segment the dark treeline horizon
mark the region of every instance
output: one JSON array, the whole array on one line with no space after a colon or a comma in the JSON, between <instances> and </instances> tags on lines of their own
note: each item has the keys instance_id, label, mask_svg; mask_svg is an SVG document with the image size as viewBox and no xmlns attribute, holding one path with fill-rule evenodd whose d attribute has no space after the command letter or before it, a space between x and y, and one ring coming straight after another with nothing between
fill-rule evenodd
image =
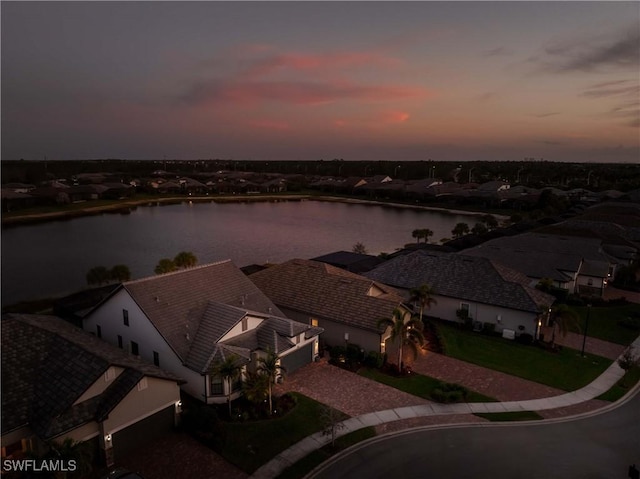
<instances>
[{"instance_id":1,"label":"dark treeline horizon","mask_svg":"<svg viewBox=\"0 0 640 479\"><path fill-rule=\"evenodd\" d=\"M332 176L341 178L383 175L406 181L432 178L436 180L479 183L496 180L533 187L547 186L568 187L582 187L593 190L615 189L625 191L640 188L640 165L631 163L589 163L559 162L530 158L519 161L437 161L431 160L409 161L364 161L339 159L325 160L280 160L276 161L217 159L185 160L171 159L146 159L142 160L122 159L60 160L6 160L1 162L2 184L17 182L35 184L51 179L66 178L85 173L108 173L121 176L123 181L141 177L150 177L162 170L168 176L193 176L206 175L222 171L250 172L258 174L296 174L308 177Z\"/></svg>"}]
</instances>

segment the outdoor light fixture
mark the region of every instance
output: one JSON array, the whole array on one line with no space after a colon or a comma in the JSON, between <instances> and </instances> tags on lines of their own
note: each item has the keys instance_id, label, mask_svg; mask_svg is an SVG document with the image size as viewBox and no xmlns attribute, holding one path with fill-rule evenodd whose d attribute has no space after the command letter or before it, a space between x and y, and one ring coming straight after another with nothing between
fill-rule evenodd
<instances>
[{"instance_id":1,"label":"outdoor light fixture","mask_svg":"<svg viewBox=\"0 0 640 479\"><path fill-rule=\"evenodd\" d=\"M105 442L109 447L111 444L112 440L112 436L111 434L107 434L105 437Z\"/></svg>"}]
</instances>

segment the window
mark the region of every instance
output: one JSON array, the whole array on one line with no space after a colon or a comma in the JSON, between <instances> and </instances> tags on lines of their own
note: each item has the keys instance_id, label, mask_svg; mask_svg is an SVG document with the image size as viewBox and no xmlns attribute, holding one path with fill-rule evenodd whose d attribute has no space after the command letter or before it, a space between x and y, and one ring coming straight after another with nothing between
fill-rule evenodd
<instances>
[{"instance_id":1,"label":"window","mask_svg":"<svg viewBox=\"0 0 640 479\"><path fill-rule=\"evenodd\" d=\"M100 325L96 325L96 333L98 338L102 338L102 334L101 327Z\"/></svg>"},{"instance_id":2,"label":"window","mask_svg":"<svg viewBox=\"0 0 640 479\"><path fill-rule=\"evenodd\" d=\"M122 310L123 316L123 322L125 326L129 326L129 319L128 310L124 309Z\"/></svg>"},{"instance_id":3,"label":"window","mask_svg":"<svg viewBox=\"0 0 640 479\"><path fill-rule=\"evenodd\" d=\"M153 361L156 366L160 366L159 353L155 351L153 351Z\"/></svg>"},{"instance_id":4,"label":"window","mask_svg":"<svg viewBox=\"0 0 640 479\"><path fill-rule=\"evenodd\" d=\"M141 391L147 388L148 386L146 377L143 377L139 382L137 386L138 391Z\"/></svg>"},{"instance_id":5,"label":"window","mask_svg":"<svg viewBox=\"0 0 640 479\"><path fill-rule=\"evenodd\" d=\"M134 355L138 356L139 354L139 347L137 342L133 341L130 342L131 349L131 353Z\"/></svg>"},{"instance_id":6,"label":"window","mask_svg":"<svg viewBox=\"0 0 640 479\"><path fill-rule=\"evenodd\" d=\"M117 335L118 345L118 346L121 350L123 347L123 339L121 335Z\"/></svg>"},{"instance_id":7,"label":"window","mask_svg":"<svg viewBox=\"0 0 640 479\"><path fill-rule=\"evenodd\" d=\"M312 318L311 319L311 326L316 327L318 327L318 319Z\"/></svg>"},{"instance_id":8,"label":"window","mask_svg":"<svg viewBox=\"0 0 640 479\"><path fill-rule=\"evenodd\" d=\"M213 395L221 395L224 393L223 388L223 382L221 377L219 376L211 376L210 383L210 394Z\"/></svg>"}]
</instances>

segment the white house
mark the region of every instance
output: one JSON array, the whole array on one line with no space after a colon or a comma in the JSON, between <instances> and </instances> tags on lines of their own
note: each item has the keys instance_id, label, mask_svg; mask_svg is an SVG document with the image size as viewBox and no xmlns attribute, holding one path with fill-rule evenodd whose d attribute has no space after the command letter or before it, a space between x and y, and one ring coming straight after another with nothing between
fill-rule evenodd
<instances>
[{"instance_id":1,"label":"white house","mask_svg":"<svg viewBox=\"0 0 640 479\"><path fill-rule=\"evenodd\" d=\"M101 338L184 378L186 382L182 387L184 391L195 398L208 403L224 402L226 398L226 386L221 379L210 374L212 364L234 354L246 370L255 369L256 357L270 350L278 354L282 365L290 372L312 361L318 353L318 336L323 329L290 320L229 260L171 273L125 282L83 320L83 328ZM234 392L240 387L236 383Z\"/></svg>"},{"instance_id":2,"label":"white house","mask_svg":"<svg viewBox=\"0 0 640 479\"><path fill-rule=\"evenodd\" d=\"M408 299L410 290L426 284L433 288L436 301L425 313L429 316L452 321L460 321L459 311L463 311L475 322L493 324L496 332L513 332L514 337L526 333L538 338L542 320L555 298L530 286L527 277L496 262L483 258L443 252L421 250L394 258L363 274L372 279L404 291Z\"/></svg>"}]
</instances>

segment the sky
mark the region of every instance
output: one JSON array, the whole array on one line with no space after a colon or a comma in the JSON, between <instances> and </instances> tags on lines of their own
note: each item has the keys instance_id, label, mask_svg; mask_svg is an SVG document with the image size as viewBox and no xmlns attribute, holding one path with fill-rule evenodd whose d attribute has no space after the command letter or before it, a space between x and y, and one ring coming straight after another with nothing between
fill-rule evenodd
<instances>
[{"instance_id":1,"label":"sky","mask_svg":"<svg viewBox=\"0 0 640 479\"><path fill-rule=\"evenodd\" d=\"M526 158L578 162L640 162L640 5L636 2L525 2L372 2L270 2L1 2L1 151L3 160L82 159L165 159L312 160L340 158L346 160L520 161Z\"/></svg>"}]
</instances>

